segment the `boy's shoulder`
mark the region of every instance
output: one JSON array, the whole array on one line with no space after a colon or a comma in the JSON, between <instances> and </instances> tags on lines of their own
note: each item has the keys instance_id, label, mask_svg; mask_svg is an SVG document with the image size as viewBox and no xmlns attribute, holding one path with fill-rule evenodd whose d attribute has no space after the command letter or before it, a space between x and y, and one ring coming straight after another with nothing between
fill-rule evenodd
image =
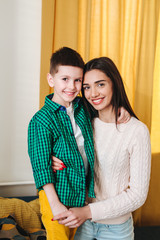
<instances>
[{"instance_id":1,"label":"boy's shoulder","mask_svg":"<svg viewBox=\"0 0 160 240\"><path fill-rule=\"evenodd\" d=\"M56 111L56 112L61 110L62 109L57 106L56 105L55 109L51 108L50 105L46 104L44 104L44 106L34 114L31 120L31 122L35 122L44 124L48 123L46 124L53 122L54 117L55 117L57 116L53 113ZM78 109L84 109L85 111L85 107L82 97L78 96L73 100L74 105L76 104L78 107Z\"/></svg>"},{"instance_id":2,"label":"boy's shoulder","mask_svg":"<svg viewBox=\"0 0 160 240\"><path fill-rule=\"evenodd\" d=\"M51 114L52 116L52 121L53 119L53 115L50 110L50 108L46 105L43 106L43 107L34 114L30 122L42 123L40 124L45 125L51 122Z\"/></svg>"},{"instance_id":3,"label":"boy's shoulder","mask_svg":"<svg viewBox=\"0 0 160 240\"><path fill-rule=\"evenodd\" d=\"M45 102L41 109L36 112L32 118L32 119L37 120L42 118L46 119L50 117L50 116L54 110L54 105L52 101L51 101L53 94L49 94L51 95L47 95L45 98ZM56 106L55 109L57 108Z\"/></svg>"}]
</instances>

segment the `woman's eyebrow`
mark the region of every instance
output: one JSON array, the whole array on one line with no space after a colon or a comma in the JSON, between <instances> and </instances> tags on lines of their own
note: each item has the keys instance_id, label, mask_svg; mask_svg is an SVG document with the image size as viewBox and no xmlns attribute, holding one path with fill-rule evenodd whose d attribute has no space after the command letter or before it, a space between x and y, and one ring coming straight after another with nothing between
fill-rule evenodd
<instances>
[{"instance_id":1,"label":"woman's eyebrow","mask_svg":"<svg viewBox=\"0 0 160 240\"><path fill-rule=\"evenodd\" d=\"M107 80L97 80L99 81L95 81L95 83L104 82Z\"/></svg>"},{"instance_id":2,"label":"woman's eyebrow","mask_svg":"<svg viewBox=\"0 0 160 240\"><path fill-rule=\"evenodd\" d=\"M105 82L107 80L98 80L93 83L95 84L102 82ZM89 85L89 83L83 83L83 85Z\"/></svg>"}]
</instances>

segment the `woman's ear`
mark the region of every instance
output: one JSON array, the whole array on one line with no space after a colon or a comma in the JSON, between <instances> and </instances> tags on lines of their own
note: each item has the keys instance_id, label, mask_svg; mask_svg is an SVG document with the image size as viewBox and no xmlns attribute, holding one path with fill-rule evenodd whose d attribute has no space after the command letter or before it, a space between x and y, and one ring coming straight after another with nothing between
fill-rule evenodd
<instances>
[{"instance_id":1,"label":"woman's ear","mask_svg":"<svg viewBox=\"0 0 160 240\"><path fill-rule=\"evenodd\" d=\"M47 75L47 80L50 87L54 87L54 82L53 77L49 72Z\"/></svg>"}]
</instances>

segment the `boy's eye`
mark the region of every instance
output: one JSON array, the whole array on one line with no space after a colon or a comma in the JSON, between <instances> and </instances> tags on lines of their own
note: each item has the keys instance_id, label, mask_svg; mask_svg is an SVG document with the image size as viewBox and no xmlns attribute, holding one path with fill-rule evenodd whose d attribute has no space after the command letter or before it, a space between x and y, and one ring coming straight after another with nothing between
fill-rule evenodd
<instances>
[{"instance_id":1,"label":"boy's eye","mask_svg":"<svg viewBox=\"0 0 160 240\"><path fill-rule=\"evenodd\" d=\"M76 79L75 82L81 82L83 80L79 79Z\"/></svg>"},{"instance_id":2,"label":"boy's eye","mask_svg":"<svg viewBox=\"0 0 160 240\"><path fill-rule=\"evenodd\" d=\"M66 81L68 79L66 78L62 78L62 80Z\"/></svg>"}]
</instances>

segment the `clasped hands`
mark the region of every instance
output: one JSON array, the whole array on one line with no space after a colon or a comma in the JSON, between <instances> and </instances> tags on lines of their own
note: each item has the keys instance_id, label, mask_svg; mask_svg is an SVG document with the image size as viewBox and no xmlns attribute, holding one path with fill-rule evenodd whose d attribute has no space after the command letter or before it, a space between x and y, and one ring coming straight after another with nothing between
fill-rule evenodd
<instances>
[{"instance_id":1,"label":"clasped hands","mask_svg":"<svg viewBox=\"0 0 160 240\"><path fill-rule=\"evenodd\" d=\"M59 224L62 224L69 227L70 228L74 228L78 227L84 222L88 219L91 219L91 214L89 206L85 206L83 207L71 208L55 216L52 220L58 220Z\"/></svg>"}]
</instances>

